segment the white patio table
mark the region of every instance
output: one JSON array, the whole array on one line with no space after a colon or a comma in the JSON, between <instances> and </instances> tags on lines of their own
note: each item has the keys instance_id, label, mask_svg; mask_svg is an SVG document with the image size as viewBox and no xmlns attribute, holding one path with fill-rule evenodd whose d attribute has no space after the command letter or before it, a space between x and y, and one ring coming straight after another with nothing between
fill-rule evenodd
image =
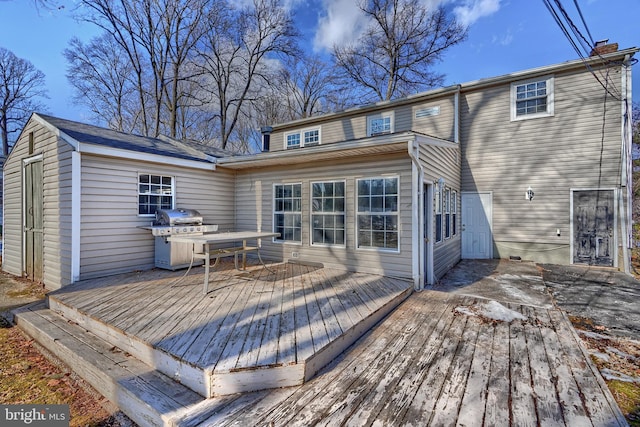
<instances>
[{"instance_id":1,"label":"white patio table","mask_svg":"<svg viewBox=\"0 0 640 427\"><path fill-rule=\"evenodd\" d=\"M192 243L192 254L194 259L203 259L205 263L204 294L208 294L208 288L210 268L210 260L216 258L215 266L221 257L230 256L234 256L235 267L238 269L238 255L242 253L242 267L246 270L246 253L254 251L256 252L261 263L266 267L260 255L260 244L259 239L277 237L281 234L272 232L246 231L241 231L237 232L226 232L196 235L176 235L168 236L167 240L171 242ZM237 242L242 242L242 246L234 246L221 249L211 249L211 246ZM256 246L248 246L246 241L256 240ZM196 252L196 248L202 244L203 253Z\"/></svg>"}]
</instances>

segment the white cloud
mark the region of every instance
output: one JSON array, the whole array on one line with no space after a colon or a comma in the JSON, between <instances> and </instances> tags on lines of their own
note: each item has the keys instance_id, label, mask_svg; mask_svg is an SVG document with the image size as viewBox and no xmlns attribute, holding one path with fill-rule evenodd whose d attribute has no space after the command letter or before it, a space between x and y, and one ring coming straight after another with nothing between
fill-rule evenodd
<instances>
[{"instance_id":1,"label":"white cloud","mask_svg":"<svg viewBox=\"0 0 640 427\"><path fill-rule=\"evenodd\" d=\"M314 41L314 48L317 50L329 50L335 45L343 45L355 41L361 33L365 27L366 20L358 6L356 1L352 0L324 0L322 5L324 12L319 16L318 26Z\"/></svg>"},{"instance_id":2,"label":"white cloud","mask_svg":"<svg viewBox=\"0 0 640 427\"><path fill-rule=\"evenodd\" d=\"M500 0L465 0L463 5L454 7L454 12L458 20L462 25L467 26L471 25L479 19L483 17L488 16L496 12L500 9Z\"/></svg>"}]
</instances>

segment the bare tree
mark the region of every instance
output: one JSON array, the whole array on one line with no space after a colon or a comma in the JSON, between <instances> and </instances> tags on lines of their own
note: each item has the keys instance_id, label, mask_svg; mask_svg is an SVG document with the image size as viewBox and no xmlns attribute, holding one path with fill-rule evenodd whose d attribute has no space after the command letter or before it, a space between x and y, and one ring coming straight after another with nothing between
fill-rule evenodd
<instances>
[{"instance_id":1,"label":"bare tree","mask_svg":"<svg viewBox=\"0 0 640 427\"><path fill-rule=\"evenodd\" d=\"M98 121L107 123L113 129L126 132L133 132L137 126L137 121L141 113L140 106L137 101L135 84L129 79L133 74L133 68L119 45L107 33L92 40L86 45L76 38L71 40L68 48L64 50L64 55L68 63L67 78L76 90L74 97L75 103L87 105Z\"/></svg>"},{"instance_id":2,"label":"bare tree","mask_svg":"<svg viewBox=\"0 0 640 427\"><path fill-rule=\"evenodd\" d=\"M338 66L349 81L354 82L363 88L365 101L388 100L431 88L442 84L443 76L433 72L433 65L441 60L446 49L464 40L467 35L466 29L461 25L441 7L433 9L424 2L412 0L361 0L360 9L369 18L370 24L356 43L343 47L336 46L333 53Z\"/></svg>"},{"instance_id":3,"label":"bare tree","mask_svg":"<svg viewBox=\"0 0 640 427\"><path fill-rule=\"evenodd\" d=\"M240 138L240 134L236 132L239 120L250 115L248 111L273 76L273 69L267 62L279 55L284 56L296 53L296 39L298 35L288 11L284 8L279 0L253 0L252 5L235 9L229 4L215 27L210 30L200 47L199 62L202 74L200 93L196 94L203 108L210 110L210 120L214 121L219 132L219 146L224 149L235 144L231 140Z\"/></svg>"},{"instance_id":4,"label":"bare tree","mask_svg":"<svg viewBox=\"0 0 640 427\"><path fill-rule=\"evenodd\" d=\"M9 50L0 47L0 132L2 143L2 156L8 155L12 141L10 135L18 132L22 128L33 111L44 109L43 104L37 98L46 98L45 81L45 74L34 67L32 63L18 57Z\"/></svg>"},{"instance_id":5,"label":"bare tree","mask_svg":"<svg viewBox=\"0 0 640 427\"><path fill-rule=\"evenodd\" d=\"M195 46L208 28L212 11L219 7L219 2L212 2L205 0L82 0L85 12L82 18L103 28L120 47L130 65L140 108L139 132L145 135L156 136L165 130L173 137L177 135L179 111L183 97L180 87L181 82L189 77L184 74L184 70L189 66Z\"/></svg>"}]
</instances>

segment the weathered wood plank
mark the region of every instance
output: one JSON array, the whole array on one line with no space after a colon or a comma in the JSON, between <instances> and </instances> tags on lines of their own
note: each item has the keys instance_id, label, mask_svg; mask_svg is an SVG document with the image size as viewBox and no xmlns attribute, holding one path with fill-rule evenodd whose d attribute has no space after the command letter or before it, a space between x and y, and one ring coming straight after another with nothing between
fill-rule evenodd
<instances>
[{"instance_id":1,"label":"weathered wood plank","mask_svg":"<svg viewBox=\"0 0 640 427\"><path fill-rule=\"evenodd\" d=\"M483 424L486 426L498 426L509 425L510 416L509 397L510 384L509 379L509 325L505 322L498 322L493 325L494 331L494 338L491 351L492 353L491 366L489 380L487 384L487 400L485 408L484 420Z\"/></svg>"},{"instance_id":2,"label":"weathered wood plank","mask_svg":"<svg viewBox=\"0 0 640 427\"><path fill-rule=\"evenodd\" d=\"M305 288L309 288L311 284L308 279L307 268L303 273L301 265L294 265L292 268L294 280L293 283L294 288L293 292L293 296L295 303L294 313L295 329L295 341L296 359L298 362L305 361L314 354L314 347L309 318L308 305L305 294Z\"/></svg>"},{"instance_id":3,"label":"weathered wood plank","mask_svg":"<svg viewBox=\"0 0 640 427\"><path fill-rule=\"evenodd\" d=\"M524 325L523 321L518 318L510 322L509 331L510 336L509 341L510 346L509 357L510 379L510 394L512 419L517 419L519 424L524 427L529 426L537 426L538 422L533 390L531 386L532 382L530 370L530 364ZM509 304L508 308L515 311L519 311L519 307Z\"/></svg>"}]
</instances>

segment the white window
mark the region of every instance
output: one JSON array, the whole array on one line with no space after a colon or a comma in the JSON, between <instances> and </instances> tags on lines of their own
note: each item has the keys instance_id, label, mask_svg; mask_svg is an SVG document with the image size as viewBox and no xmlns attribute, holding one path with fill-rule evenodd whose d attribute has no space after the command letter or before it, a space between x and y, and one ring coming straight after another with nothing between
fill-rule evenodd
<instances>
[{"instance_id":1,"label":"white window","mask_svg":"<svg viewBox=\"0 0 640 427\"><path fill-rule=\"evenodd\" d=\"M298 148L306 146L311 146L320 144L321 139L320 134L320 129L319 127L290 132L285 134L285 149L289 149Z\"/></svg>"},{"instance_id":2,"label":"white window","mask_svg":"<svg viewBox=\"0 0 640 427\"><path fill-rule=\"evenodd\" d=\"M435 214L435 239L436 243L441 242L443 238L442 233L442 188L439 184L434 187L436 188L434 196Z\"/></svg>"},{"instance_id":3,"label":"white window","mask_svg":"<svg viewBox=\"0 0 640 427\"><path fill-rule=\"evenodd\" d=\"M457 223L456 225L457 217L457 208L458 204L457 199L457 192L452 190L451 195L451 223L452 235L456 236L457 232Z\"/></svg>"},{"instance_id":4,"label":"white window","mask_svg":"<svg viewBox=\"0 0 640 427\"><path fill-rule=\"evenodd\" d=\"M554 80L552 76L547 76L541 78L511 83L511 120L519 120L532 118L552 116L554 113Z\"/></svg>"},{"instance_id":5,"label":"white window","mask_svg":"<svg viewBox=\"0 0 640 427\"><path fill-rule=\"evenodd\" d=\"M399 192L398 177L391 178L370 178L357 180L357 248L372 248L399 251Z\"/></svg>"},{"instance_id":6,"label":"white window","mask_svg":"<svg viewBox=\"0 0 640 427\"><path fill-rule=\"evenodd\" d=\"M302 243L301 235L302 219L302 205L301 184L297 184L276 184L274 187L274 219L273 224L274 232L280 233L280 237L273 239L278 242L289 242Z\"/></svg>"},{"instance_id":7,"label":"white window","mask_svg":"<svg viewBox=\"0 0 640 427\"><path fill-rule=\"evenodd\" d=\"M172 209L174 206L174 180L172 176L167 176L148 174L139 174L138 195L138 201L139 205L138 212L139 216L153 216L158 209Z\"/></svg>"},{"instance_id":8,"label":"white window","mask_svg":"<svg viewBox=\"0 0 640 427\"><path fill-rule=\"evenodd\" d=\"M449 239L451 236L451 189L447 188L444 194L444 212L445 216L444 225L445 231L444 235L445 239Z\"/></svg>"},{"instance_id":9,"label":"white window","mask_svg":"<svg viewBox=\"0 0 640 427\"><path fill-rule=\"evenodd\" d=\"M394 131L394 118L392 112L389 112L380 114L367 117L367 135L370 136L393 133Z\"/></svg>"},{"instance_id":10,"label":"white window","mask_svg":"<svg viewBox=\"0 0 640 427\"><path fill-rule=\"evenodd\" d=\"M311 183L311 201L312 245L345 245L345 181L339 182L315 182Z\"/></svg>"}]
</instances>

